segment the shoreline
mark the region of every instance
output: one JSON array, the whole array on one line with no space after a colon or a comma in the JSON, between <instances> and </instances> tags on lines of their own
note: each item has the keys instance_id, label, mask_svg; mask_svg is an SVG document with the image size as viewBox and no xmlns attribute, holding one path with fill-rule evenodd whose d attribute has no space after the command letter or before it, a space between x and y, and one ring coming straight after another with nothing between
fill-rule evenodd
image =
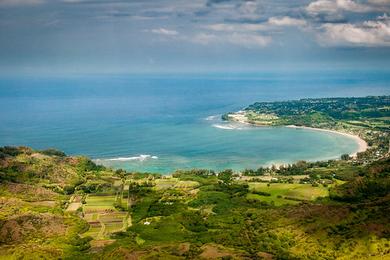
<instances>
[{"instance_id":1,"label":"shoreline","mask_svg":"<svg viewBox=\"0 0 390 260\"><path fill-rule=\"evenodd\" d=\"M350 157L356 158L358 153L366 151L368 149L368 145L366 141L359 136L354 134L328 129L309 127L305 126L287 125L281 125L280 127L292 128L299 129L306 129L315 131L319 131L331 133L341 135L355 140L358 145L358 150L352 153L348 155L352 156ZM228 117L231 121L236 122L247 125L258 127L266 126L267 127L276 127L278 126L266 125L262 125L254 123L249 122L243 112L244 111L238 111L240 112L236 112L235 116Z\"/></svg>"},{"instance_id":2,"label":"shoreline","mask_svg":"<svg viewBox=\"0 0 390 260\"><path fill-rule=\"evenodd\" d=\"M302 126L291 125L287 125L283 127L299 129L305 129L317 131L326 132L340 135L348 137L355 140L358 145L358 150L353 153L349 154L351 156L355 158L357 158L356 157L358 153L366 151L368 149L368 145L366 141L357 135L343 132L329 129L316 128L312 127Z\"/></svg>"}]
</instances>

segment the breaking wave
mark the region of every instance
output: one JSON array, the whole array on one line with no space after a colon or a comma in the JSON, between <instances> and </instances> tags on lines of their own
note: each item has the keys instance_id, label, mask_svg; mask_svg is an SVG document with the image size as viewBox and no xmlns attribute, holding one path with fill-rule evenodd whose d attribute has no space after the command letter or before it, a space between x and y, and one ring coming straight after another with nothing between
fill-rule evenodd
<instances>
[{"instance_id":1,"label":"breaking wave","mask_svg":"<svg viewBox=\"0 0 390 260\"><path fill-rule=\"evenodd\" d=\"M143 161L151 159L158 159L158 157L157 156L147 155L142 154L138 156L126 157L122 157L106 159L96 159L95 161L99 162L100 161Z\"/></svg>"},{"instance_id":2,"label":"breaking wave","mask_svg":"<svg viewBox=\"0 0 390 260\"><path fill-rule=\"evenodd\" d=\"M220 118L220 115L213 115L209 116L205 118L203 119L207 121L212 121L216 120Z\"/></svg>"},{"instance_id":3,"label":"breaking wave","mask_svg":"<svg viewBox=\"0 0 390 260\"><path fill-rule=\"evenodd\" d=\"M227 130L243 130L248 129L248 127L240 125L232 124L213 124L212 126L216 128Z\"/></svg>"}]
</instances>

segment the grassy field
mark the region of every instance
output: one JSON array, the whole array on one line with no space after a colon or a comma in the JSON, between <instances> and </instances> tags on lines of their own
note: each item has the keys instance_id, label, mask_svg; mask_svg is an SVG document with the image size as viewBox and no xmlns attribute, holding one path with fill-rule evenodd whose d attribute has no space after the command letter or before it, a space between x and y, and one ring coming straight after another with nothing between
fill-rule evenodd
<instances>
[{"instance_id":1,"label":"grassy field","mask_svg":"<svg viewBox=\"0 0 390 260\"><path fill-rule=\"evenodd\" d=\"M150 225L145 225L142 223L137 224L130 228L132 231L138 233L140 237L139 238L143 241L149 243L153 243L165 241L177 242L185 240L186 236L189 236L190 234L175 218L171 217L161 217L151 221Z\"/></svg>"},{"instance_id":2,"label":"grassy field","mask_svg":"<svg viewBox=\"0 0 390 260\"><path fill-rule=\"evenodd\" d=\"M155 185L156 190L163 190L172 188L177 184L179 180L176 178L171 178L167 179L159 179L155 180L155 181L156 187Z\"/></svg>"},{"instance_id":3,"label":"grassy field","mask_svg":"<svg viewBox=\"0 0 390 260\"><path fill-rule=\"evenodd\" d=\"M314 200L319 197L326 197L329 193L328 188L322 187L314 187L309 184L297 184L277 183L273 183L269 185L269 187L267 183L249 183L250 190L255 192L258 191L265 192L270 194L270 196L265 196L251 193L246 196L251 199L256 199L270 203L272 202L277 206L288 204L296 204L303 200L310 201Z\"/></svg>"},{"instance_id":4,"label":"grassy field","mask_svg":"<svg viewBox=\"0 0 390 260\"><path fill-rule=\"evenodd\" d=\"M84 214L85 213L101 212L109 210L113 210L115 209L113 205L115 201L115 196L110 196L112 195L106 196L98 196L89 195L86 199L86 203L83 207Z\"/></svg>"}]
</instances>

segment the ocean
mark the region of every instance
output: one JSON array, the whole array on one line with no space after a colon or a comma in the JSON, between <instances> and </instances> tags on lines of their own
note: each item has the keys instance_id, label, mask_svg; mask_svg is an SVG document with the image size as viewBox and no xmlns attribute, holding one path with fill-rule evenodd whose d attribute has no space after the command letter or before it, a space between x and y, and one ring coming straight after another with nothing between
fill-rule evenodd
<instances>
[{"instance_id":1,"label":"ocean","mask_svg":"<svg viewBox=\"0 0 390 260\"><path fill-rule=\"evenodd\" d=\"M326 71L193 74L81 75L53 76L0 76L0 145L22 145L40 149L55 147L71 155L85 155L104 165L134 171L169 173L177 169L204 168L218 170L229 168L236 170L304 160L312 161L338 158L341 154L354 152L358 146L355 141L347 137L325 132L281 127L252 127L236 124L226 124L219 119L222 113L239 110L256 101L266 101L287 100L312 97L333 97L379 95L390 94L390 74L386 71L371 71L330 70Z\"/></svg>"}]
</instances>

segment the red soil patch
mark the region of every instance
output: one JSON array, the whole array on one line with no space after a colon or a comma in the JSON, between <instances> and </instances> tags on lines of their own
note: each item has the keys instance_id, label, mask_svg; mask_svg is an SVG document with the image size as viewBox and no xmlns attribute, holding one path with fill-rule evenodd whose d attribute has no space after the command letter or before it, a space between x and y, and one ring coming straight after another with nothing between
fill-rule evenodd
<instances>
[{"instance_id":1,"label":"red soil patch","mask_svg":"<svg viewBox=\"0 0 390 260\"><path fill-rule=\"evenodd\" d=\"M0 186L10 193L13 194L20 195L17 197L21 197L23 198L27 201L42 201L55 200L58 196L58 194L48 189L41 187L33 186L33 185L14 183L7 183Z\"/></svg>"},{"instance_id":2,"label":"red soil patch","mask_svg":"<svg viewBox=\"0 0 390 260\"><path fill-rule=\"evenodd\" d=\"M212 245L205 245L202 247L203 251L200 255L200 257L207 259L216 259L227 256L231 256L233 255L229 252L216 246Z\"/></svg>"},{"instance_id":3,"label":"red soil patch","mask_svg":"<svg viewBox=\"0 0 390 260\"><path fill-rule=\"evenodd\" d=\"M60 235L64 235L66 231L66 227L61 217L46 213L41 214L26 214L14 217L7 220L0 221L0 243L10 244L22 241L29 237L34 237L38 236L43 237L51 237Z\"/></svg>"}]
</instances>

